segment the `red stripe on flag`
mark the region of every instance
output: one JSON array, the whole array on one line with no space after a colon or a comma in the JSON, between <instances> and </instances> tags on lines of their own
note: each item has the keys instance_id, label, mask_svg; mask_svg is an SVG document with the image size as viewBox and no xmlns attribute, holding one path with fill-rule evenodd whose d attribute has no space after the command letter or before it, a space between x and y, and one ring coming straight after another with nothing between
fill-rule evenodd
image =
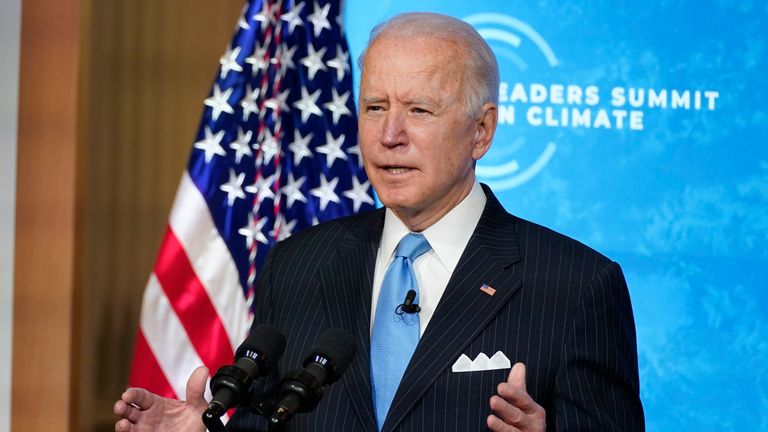
<instances>
[{"instance_id":1,"label":"red stripe on flag","mask_svg":"<svg viewBox=\"0 0 768 432\"><path fill-rule=\"evenodd\" d=\"M131 371L129 379L129 386L145 388L161 396L175 399L178 398L157 361L144 335L142 330L139 330L135 345Z\"/></svg>"},{"instance_id":2,"label":"red stripe on flag","mask_svg":"<svg viewBox=\"0 0 768 432\"><path fill-rule=\"evenodd\" d=\"M231 362L234 354L227 332L210 299L207 292L198 278L183 248L170 227L167 228L154 271L158 280L198 354L205 365L213 373L221 366Z\"/></svg>"}]
</instances>

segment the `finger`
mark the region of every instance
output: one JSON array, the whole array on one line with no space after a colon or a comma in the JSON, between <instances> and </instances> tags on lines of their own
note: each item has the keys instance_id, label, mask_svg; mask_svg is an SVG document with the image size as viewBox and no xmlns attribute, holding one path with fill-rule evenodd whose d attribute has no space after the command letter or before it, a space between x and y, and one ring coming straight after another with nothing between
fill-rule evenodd
<instances>
[{"instance_id":1,"label":"finger","mask_svg":"<svg viewBox=\"0 0 768 432\"><path fill-rule=\"evenodd\" d=\"M122 417L124 417L127 412L129 405L122 400L117 400L119 401L116 401L113 407L113 411L115 415Z\"/></svg>"},{"instance_id":2,"label":"finger","mask_svg":"<svg viewBox=\"0 0 768 432\"><path fill-rule=\"evenodd\" d=\"M496 395L491 397L489 402L491 409L494 415L505 424L515 426L522 428L526 427L530 422L528 418L524 412L501 397Z\"/></svg>"},{"instance_id":3,"label":"finger","mask_svg":"<svg viewBox=\"0 0 768 432\"><path fill-rule=\"evenodd\" d=\"M138 421L140 414L140 410L133 406L128 404L122 400L118 400L114 405L113 410L115 414L130 421L131 423L135 423Z\"/></svg>"},{"instance_id":4,"label":"finger","mask_svg":"<svg viewBox=\"0 0 768 432\"><path fill-rule=\"evenodd\" d=\"M158 397L158 396L142 388L129 388L122 394L121 398L125 403L137 406L140 410L146 410L152 407Z\"/></svg>"},{"instance_id":5,"label":"finger","mask_svg":"<svg viewBox=\"0 0 768 432\"><path fill-rule=\"evenodd\" d=\"M492 414L487 418L487 425L490 430L494 432L520 432L520 429L506 423L498 417Z\"/></svg>"},{"instance_id":6,"label":"finger","mask_svg":"<svg viewBox=\"0 0 768 432\"><path fill-rule=\"evenodd\" d=\"M517 362L512 368L508 377L507 382L525 391L526 389L525 379L526 373L526 368L523 363Z\"/></svg>"},{"instance_id":7,"label":"finger","mask_svg":"<svg viewBox=\"0 0 768 432\"><path fill-rule=\"evenodd\" d=\"M115 431L118 432L127 432L131 431L132 424L126 419L120 419L115 425Z\"/></svg>"},{"instance_id":8,"label":"finger","mask_svg":"<svg viewBox=\"0 0 768 432\"><path fill-rule=\"evenodd\" d=\"M204 394L205 390L205 386L209 375L208 369L204 366L201 366L193 371L188 380L186 388L186 402L196 405L205 404Z\"/></svg>"},{"instance_id":9,"label":"finger","mask_svg":"<svg viewBox=\"0 0 768 432\"><path fill-rule=\"evenodd\" d=\"M532 414L538 409L538 405L525 390L507 383L502 383L497 386L497 394L507 402L516 407L526 414Z\"/></svg>"}]
</instances>

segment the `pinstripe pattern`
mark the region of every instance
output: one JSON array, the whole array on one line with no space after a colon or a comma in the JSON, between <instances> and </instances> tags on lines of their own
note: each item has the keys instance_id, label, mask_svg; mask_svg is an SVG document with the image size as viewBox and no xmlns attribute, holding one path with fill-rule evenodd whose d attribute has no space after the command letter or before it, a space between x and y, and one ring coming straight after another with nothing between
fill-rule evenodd
<instances>
[{"instance_id":1,"label":"pinstripe pattern","mask_svg":"<svg viewBox=\"0 0 768 432\"><path fill-rule=\"evenodd\" d=\"M462 353L474 359L481 351L489 355L502 350L512 362L521 361L527 365L527 388L532 397L547 410L548 430L644 430L644 423L639 391L634 323L626 285L618 265L582 244L550 230L507 214L486 186L487 206L407 369L384 426L384 431L483 431L489 410L488 402L498 383L506 379L509 370L451 373L450 367ZM384 211L339 220L305 231L279 244L270 256L261 279L256 322L278 325L289 339L277 376L299 365L316 338L328 327L342 327L351 332L357 341L357 355L342 380L330 387L314 413L298 415L290 424L291 431L375 431L369 374L369 332L371 287L376 252L383 225ZM230 422L230 430L264 430L266 425L241 409ZM478 289L484 282L497 290L491 297ZM266 387L274 386L274 376L263 382Z\"/></svg>"}]
</instances>

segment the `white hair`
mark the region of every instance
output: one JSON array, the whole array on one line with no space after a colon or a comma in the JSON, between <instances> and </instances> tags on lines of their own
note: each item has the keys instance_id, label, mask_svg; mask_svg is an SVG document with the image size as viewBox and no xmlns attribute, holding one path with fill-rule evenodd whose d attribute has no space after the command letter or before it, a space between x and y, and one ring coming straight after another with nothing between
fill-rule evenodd
<instances>
[{"instance_id":1,"label":"white hair","mask_svg":"<svg viewBox=\"0 0 768 432\"><path fill-rule=\"evenodd\" d=\"M457 42L463 47L466 55L465 61L466 67L465 103L470 113L477 113L484 103L498 104L499 86L499 73L498 66L495 56L487 43L472 26L465 22L449 16L435 13L421 12L412 12L397 15L379 24L372 29L367 46L358 59L358 65L362 71L367 50L379 37L410 38L427 37L442 38Z\"/></svg>"}]
</instances>

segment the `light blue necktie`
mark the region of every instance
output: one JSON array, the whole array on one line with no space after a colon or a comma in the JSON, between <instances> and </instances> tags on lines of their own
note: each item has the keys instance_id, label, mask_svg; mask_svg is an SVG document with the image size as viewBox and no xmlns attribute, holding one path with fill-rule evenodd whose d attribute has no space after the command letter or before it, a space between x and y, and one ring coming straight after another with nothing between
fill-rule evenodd
<instances>
[{"instance_id":1,"label":"light blue necktie","mask_svg":"<svg viewBox=\"0 0 768 432\"><path fill-rule=\"evenodd\" d=\"M397 313L398 306L402 304L408 291L413 289L417 295L413 303L418 303L419 295L419 287L412 266L413 260L432 249L423 234L408 233L398 244L395 255L384 276L377 303L375 318L371 339L371 376L373 399L378 429L381 430L404 372L419 341L419 321L418 314L410 313Z\"/></svg>"}]
</instances>

